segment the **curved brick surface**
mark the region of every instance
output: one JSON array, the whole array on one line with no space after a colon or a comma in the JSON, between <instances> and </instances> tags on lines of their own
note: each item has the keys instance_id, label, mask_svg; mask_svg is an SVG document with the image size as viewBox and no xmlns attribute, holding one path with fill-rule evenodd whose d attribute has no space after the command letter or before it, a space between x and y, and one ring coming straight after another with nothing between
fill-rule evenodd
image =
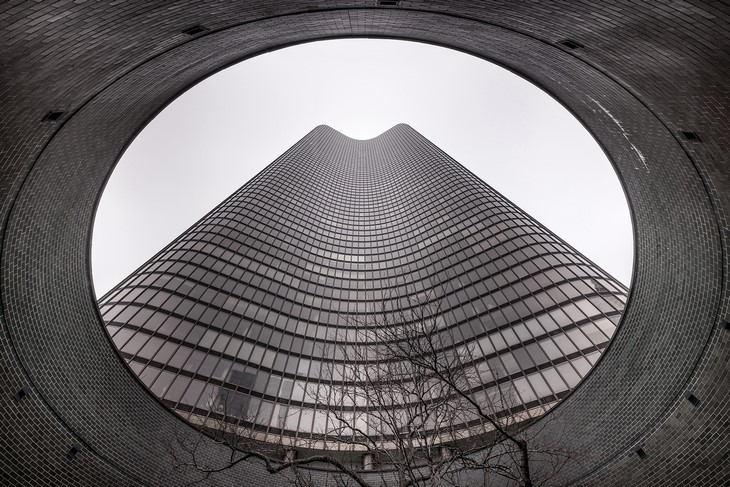
<instances>
[{"instance_id":1,"label":"curved brick surface","mask_svg":"<svg viewBox=\"0 0 730 487\"><path fill-rule=\"evenodd\" d=\"M89 238L95 205L105 180L126 143L167 101L196 81L233 62L272 48L313 39L359 35L416 39L461 49L500 63L530 79L564 103L589 128L609 154L627 191L636 228L635 283L622 325L603 359L580 387L553 412L561 419L547 430L587 454L564 472L563 483L580 485L721 485L730 480L728 433L730 333L723 322L728 316L727 271L728 212L727 123L730 35L730 8L719 3L663 1L638 3L471 1L401 1L398 7L380 7L370 0L325 3L312 1L188 2L7 2L0 6L0 165L1 264L0 319L0 481L9 485L181 485L184 473L174 470L164 447L189 428L153 398L128 371L107 338L91 290L88 259ZM277 485L258 465L247 465L217 478L216 485ZM211 30L192 38L180 31L197 23ZM83 448L72 461L65 454L75 442ZM41 120L51 109L66 112L57 120ZM583 46L572 49L560 43L567 38ZM28 392L20 401L12 398L23 385ZM701 402L695 407L684 397L691 392ZM696 132L700 140L688 140L681 131ZM634 452L640 446L648 456L642 460Z\"/></svg>"}]
</instances>

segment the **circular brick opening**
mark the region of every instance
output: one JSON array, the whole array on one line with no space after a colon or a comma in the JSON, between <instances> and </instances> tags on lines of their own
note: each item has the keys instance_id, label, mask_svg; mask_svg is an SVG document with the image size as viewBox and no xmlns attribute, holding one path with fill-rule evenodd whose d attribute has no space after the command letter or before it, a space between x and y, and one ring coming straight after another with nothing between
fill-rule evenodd
<instances>
[{"instance_id":1,"label":"circular brick opening","mask_svg":"<svg viewBox=\"0 0 730 487\"><path fill-rule=\"evenodd\" d=\"M562 482L622 483L622 474L648 481L660 474L677 483L699 470L719 482L725 473L710 440L698 447L708 462L667 473L663 467L694 437L721 436L722 420L701 408L706 403L725 411L721 398L702 402L719 388L726 331L717 324L724 315L725 281L721 218L724 210L713 188L723 180L712 159L721 160L722 149L705 157L695 144L706 141L684 125L690 120L672 111L672 95L661 94L686 80L681 72L657 66L652 55L635 56L664 81L654 86L639 83L636 73L619 62L606 69L579 51L592 48L584 41L540 32L532 36L461 16L386 8L362 8L259 17L244 23L175 34L165 39L139 24L139 34L126 33L131 51L119 70L109 58L121 62L119 55L101 51L88 67L74 69L78 77L63 75L73 63L71 56L44 60L44 68L19 81L22 110L12 113L11 140L18 141L6 179L10 197L5 203L2 280L4 321L8 338L5 354L12 387L23 381L31 385L30 397L3 405L25 424L33 424L26 435L17 435L9 450L15 481L29 464L37 476L71 479L69 484L118 484L181 485L184 474L172 468L165 448L186 426L153 398L126 369L105 334L89 282L88 246L95 206L106 179L125 145L153 114L189 85L233 62L276 47L321 38L354 35L405 38L440 44L488 58L530 79L558 99L582 121L609 154L626 191L635 224L636 259L634 285L622 325L605 357L576 391L554 411L560 417L544 433L592 455L564 471ZM226 472L227 482L274 483L257 464ZM518 10L505 13L503 25L518 25L522 15L539 27L561 22L553 11L544 19L538 12ZM61 99L43 88L58 75L71 90ZM159 48L139 54L133 46L145 39L156 38ZM40 455L36 431L42 431L43 444L60 455ZM699 424L674 420L676 414L694 414L696 406ZM595 43L617 39L596 27ZM689 387L693 387L693 402L684 399ZM73 462L65 455L74 444ZM651 22L651 12L642 11L646 22ZM37 108L39 101L52 107Z\"/></svg>"},{"instance_id":2,"label":"circular brick opening","mask_svg":"<svg viewBox=\"0 0 730 487\"><path fill-rule=\"evenodd\" d=\"M233 428L240 422L242 434L276 443L284 440L289 444L314 448L320 445L338 450L348 446L327 434L326 421L337 421L326 405L332 398L333 392L323 392L322 382L333 380L329 375L348 375L362 383L363 377L353 367L335 368L332 360L321 360L325 352L332 353L346 347L348 334L357 333L355 329L344 332L341 327L379 320L393 322L394 314L351 313L346 302L331 298L333 292L339 293L354 277L324 285L321 289L329 289L329 295L310 293L306 284L327 277L318 273L302 279L286 270L290 264L295 268L300 257L288 248L304 238L303 233L290 227L291 237L284 246L266 252L276 256L280 251L290 257L272 265L264 272L255 257L260 251L244 242L251 236L259 234L258 223L277 221L286 227L292 221L307 221L316 213L298 214L294 208L284 209L284 215L261 215L255 225L244 216L249 204L258 208L276 205L276 201L260 200L258 195L267 191L268 184L255 191L257 177L247 184L248 190L235 190L242 195L223 205L235 207L240 219L235 225L218 224L219 217L229 218L230 212L222 210L217 217L210 207L198 204L197 210L206 215L199 223L186 222L184 227L210 228L212 224L216 231L187 229L182 240L206 241L215 247L214 254L225 246L229 259L222 259L215 265L205 263L211 251L194 245L189 252L200 252L185 261L203 265L192 276L184 273L171 277L173 271L158 272L150 270L162 266L176 265L168 259L182 243L167 245L179 237L176 231L159 245L151 250L158 255L128 276L120 276L118 286L100 301L102 315L115 345L131 369L156 397L180 415L196 424L207 424L220 429ZM517 236L508 240L521 249L513 254L532 269L530 277L515 280L511 271L495 276L482 264L464 258L463 241L446 246L444 250L470 269L466 271L454 271L449 274L463 273L456 284L432 267L428 295L442 294L441 302L446 303L446 296L463 296L458 308L469 320L476 320L476 313L481 313L472 326L459 322L452 311L441 314L447 319L443 336L434 337L434 343L444 345L458 339L468 351L461 359L481 371L472 375L472 381L484 380L485 394L481 400L496 396L499 390L508 391L502 404L494 404L496 415L512 417L512 421L529 416L535 417L552 408L573 389L595 364L614 333L626 300L627 289L589 261L593 254L581 255L543 229L541 224L551 230L551 224L538 217L536 222L529 227L510 222L517 234L536 232L538 241ZM355 49L360 55L353 64L372 59L370 51L363 55L365 45L380 55L385 48L399 52L380 64L372 62L361 69L374 71L372 80L362 85L374 85L375 81L386 78L399 85L410 85L433 71L432 63L413 62L406 68L424 72L420 75L386 73L384 68L411 56L422 57L430 55L451 66L463 66L461 73L422 83L418 93L434 92L447 99L438 100L442 109L435 115L421 114L409 105L420 106L423 95L415 95L404 102L406 116L419 126L428 128L435 136L470 130L477 118L475 112L493 109L483 131L519 132L526 118L552 119L555 126L543 128L546 134L538 137L531 131L523 138L525 144L534 146L531 155L506 155L507 141L477 139L471 142L475 147L488 147L500 156L480 155L492 164L471 160L471 171L485 179L496 171L510 172L514 181L503 195L514 201L513 194L521 190L520 184L534 187L534 182L525 184L526 172L548 171L561 173L558 181L531 190L531 200L520 193L532 206L537 200L561 209L548 215L564 225L571 208L564 208L550 199L557 199L556 193L578 194L590 188L575 189L574 175L563 166L549 164L562 158L573 158L568 166L582 177L593 176L587 184L594 192L600 183L610 187L611 181L599 181L595 173L601 169L611 172L609 168L594 168L599 164L609 164L589 134L560 105L536 87L497 66L461 53L453 52L446 56L444 49L400 41L380 42L361 40L355 43L332 41L267 55L279 57L267 59L266 64L278 63L277 75L286 59L301 66L313 63L312 71L322 70L326 75L302 88L287 85L297 96L287 95L288 99L309 96L319 99L327 96L327 91L316 92L316 86L326 80L329 87L337 73L328 69L333 54L340 61L344 60L343 51ZM119 224L119 214L134 222L140 228L149 228L151 232L165 233L155 228L168 224L153 215L163 213L183 221L187 200L198 198L198 192L217 202L228 196L234 189L218 187L221 182L231 185L251 177L264 168L248 169L241 161L249 162L257 149L245 148L242 154L240 142L228 147L229 155L214 144L229 142L221 134L239 125L251 130L250 121L278 115L261 113L262 109L246 112L247 106L239 101L241 94L232 91L246 82L243 72L258 79L268 74L265 69L238 65L216 75L219 79L209 80L186 93L184 103L179 99L157 116L153 124L147 126L121 159L115 171L127 162L139 172L131 176L128 167L124 167L124 178L116 172L112 175L106 191L116 180L115 195L124 187L124 200L146 200L151 208L140 211L138 201L132 202L135 213L125 208L104 208L104 198L97 213L94 231L94 254L100 254L99 241L115 244L114 263L95 256L93 264L95 277L106 277L107 268L127 258L125 245L134 243L119 239L116 228L111 238L106 234L99 236L101 213L115 226ZM372 147L382 148L395 132L411 143L414 156L425 158L411 167L422 166L435 157L454 174L461 174L459 168L438 150L425 159L430 143L417 144L405 127L390 129L370 142L352 140L346 137L325 137L330 143L347 148L351 144L359 144L362 155L368 153L367 162L385 170L400 171L383 162ZM470 184L481 194L482 201L464 199L460 216L449 213L450 226L462 225L457 218L466 218L464 206L477 208L484 221L502 214L502 205L512 205L506 201L498 207L485 203L499 197L492 188ZM375 241L368 247L340 249L336 252L366 252L370 272L392 272L403 268L383 257L388 251ZM389 305L391 299L406 300L412 305L421 294L412 290L423 285L423 279L405 271L400 277L409 283L387 292ZM332 227L315 237L323 252L328 255L334 246L348 246L348 237L338 234L339 228ZM568 254L592 273L590 279L564 261L548 262L537 256L545 253L546 245ZM459 80L468 74L477 77L488 90L483 94L472 88L472 92L451 97L440 88L455 85L450 91L459 91ZM501 224L474 232L472 252L483 252L478 241L504 237ZM403 199L402 193L410 191L413 177L401 178L400 186L392 186L377 206L387 202L397 208L392 198ZM467 425L453 423L449 429L458 428L460 438L468 433L480 434L493 428L476 420ZM305 304L306 298L298 298L292 302L300 312L296 315L280 310L291 300L287 292L301 292L311 300L324 303L313 308ZM376 89L374 99L354 92L351 102L362 110L378 101L386 90ZM595 219L610 217L608 205L597 200L583 202ZM298 289L281 286L268 280L269 273L279 273L304 285ZM356 298L372 311L377 306L385 307L386 295L380 294L374 299L364 293ZM305 193L313 192L323 184L330 188L325 192L338 194L336 181L345 180L348 174L329 177ZM184 180L186 171L192 172L204 169L218 185L211 187L200 179ZM436 190L425 183L419 185L424 189L413 193L409 200L428 194L458 194L461 190ZM275 126L289 137L263 134L258 136L268 144L291 137L284 119ZM177 302L177 298L196 301L192 308L206 307L205 311L193 317L180 310L184 305ZM238 160L233 168L200 156L203 147L209 148L214 157ZM334 258L325 257L324 267L337 266L338 272L349 273L351 265ZM407 254L413 254L411 239L425 240L426 236L416 237L415 230L398 242ZM580 161L587 168L579 167L576 154L590 144L594 146L593 159ZM367 286L371 293L382 293L389 284L372 276ZM536 301L557 303L556 309L547 309L547 304L533 305L529 315L514 309ZM258 308L268 315L264 323L252 309L268 299L281 304ZM240 280L233 276L246 274L249 268L262 283L247 288L248 277ZM492 289L483 291L475 302L470 295L485 277ZM371 403L367 410L359 406L360 421L374 425ZM191 140L181 142L196 156L188 157L174 146L181 144L179 133L183 131ZM329 119L334 115L325 102L325 108L310 120L313 127L319 119ZM334 394L344 395L354 402L361 402L364 396L350 397L348 388L333 385ZM226 113L215 108L203 110L199 107L221 107L221 97L229 98L228 109L236 118L231 120ZM422 235L437 217L431 217L412 227ZM223 285L213 266L226 268L229 280ZM250 304L248 297L258 288L268 296ZM447 211L445 205L423 198L434 212ZM606 235L593 236L593 249L606 245ZM341 350L344 357L366 357L365 351ZM512 303L502 297L504 292L519 294L520 303ZM261 327L273 336L268 340L258 339L255 331ZM464 96L479 100L481 104L466 110ZM250 94L249 104L257 97L264 97L264 107L273 101L260 92ZM301 180L303 176L284 175L280 178L282 186L293 180ZM532 289L530 295L522 294L520 290L546 281L542 289ZM293 117L302 118L303 107L295 104L290 111ZM139 236L134 225L123 227L132 240ZM238 239L212 244L231 232L236 232ZM297 352L278 346L282 334ZM389 160L400 161L402 156L394 147L389 153ZM523 107L518 121L506 108ZM517 322L504 323L504 313L521 317ZM439 307L434 299L423 304L422 311ZM408 96L408 88L387 99L392 103L399 97ZM558 149L547 142L563 138L567 142ZM139 167L139 158L163 167ZM368 389L383 396L386 389L373 384ZM418 263L434 259L435 250L428 250L429 257L418 257ZM366 205L361 210L373 212L372 219L382 218L376 210ZM327 198L324 194L306 203L307 208ZM311 324L314 331L299 331L299 323ZM397 229L372 228L374 236ZM340 204L351 205L356 213L358 202L343 199ZM299 146L321 143L322 135L311 142L299 141ZM375 176L360 175L362 188ZM126 181L144 180L139 191ZM191 125L205 132L205 137L196 138ZM406 367L394 367L388 373L402 375ZM159 176L175 173L174 185ZM442 179L420 174L435 186ZM509 101L497 104L493 90ZM538 103L539 107L525 107L525 98ZM319 320L309 320L310 312L325 315ZM332 105L341 107L341 96L334 95ZM295 148L283 147L275 153L293 153ZM256 239L278 242L276 234ZM355 107L348 115L356 120L361 116ZM384 374L371 365L368 375ZM515 329L522 346L512 343ZM456 113L446 112L443 105L453 105ZM380 360L385 360L383 353L398 354L396 348L381 353ZM308 158L306 151L298 157L304 165ZM304 255L310 255L305 245L297 248ZM460 329L465 338L457 338L454 334L456 328ZM286 189L291 197L299 192L297 188ZM534 252L536 264L523 252ZM487 295L498 296L500 308ZM396 432L384 429L381 434L388 437ZM434 174L443 169L434 165L429 172ZM503 253L504 247L496 244L494 252ZM502 266L503 259L494 256L495 264ZM515 207L508 212L522 214L522 210ZM404 214L397 218L402 222L411 218ZM329 243L332 235L340 241L335 244ZM290 164L288 171L297 170L297 164ZM349 87L352 80L337 81ZM463 285L465 290L457 293L454 289ZM100 229L108 233L109 222ZM437 427L442 429L447 422L442 420ZM505 175L497 180L505 186ZM393 117L387 113L381 117L386 120ZM445 351L439 354L442 359L448 357ZM395 446L389 437L388 449ZM240 268L238 261L250 263ZM453 120L461 114L466 120ZM352 164L351 171L358 172L357 166ZM337 210L326 206L327 213ZM450 148L438 147L450 154ZM317 231L320 226L315 225L309 229ZM156 134L164 141L153 140ZM411 208L414 214L424 211ZM364 335L357 340L370 340ZM580 228L587 233L587 224ZM531 216L519 216L527 221ZM570 318L566 323L565 310ZM177 123L184 119L184 127ZM507 336L496 328L503 328ZM267 352L256 355L263 348ZM446 433L441 441L448 441ZM220 89L211 90L210 84Z\"/></svg>"}]
</instances>

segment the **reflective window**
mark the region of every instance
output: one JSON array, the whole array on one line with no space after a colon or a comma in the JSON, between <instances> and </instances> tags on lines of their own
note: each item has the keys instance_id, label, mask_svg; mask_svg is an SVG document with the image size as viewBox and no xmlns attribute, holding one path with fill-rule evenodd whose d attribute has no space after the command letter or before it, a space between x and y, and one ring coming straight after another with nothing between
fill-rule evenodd
<instances>
[{"instance_id":1,"label":"reflective window","mask_svg":"<svg viewBox=\"0 0 730 487\"><path fill-rule=\"evenodd\" d=\"M473 394L497 411L518 411L522 406L551 405L580 382L613 337L628 291L494 191L412 131L398 128L388 140L354 141L328 131L315 130L261 174L230 197L107 296L99 306L111 337L131 369L157 397L184 416L193 414L198 422L225 414L278 439L279 433L294 438L326 436L338 422L332 412L349 417L359 426L375 432L378 402L366 393L353 397L347 393L367 390L366 373L373 374L385 363L407 367L402 360L382 360L383 343L406 343L414 337L383 334L382 330L406 331L425 323L436 324L435 352L459 360ZM401 390L387 400L395 410L404 413L410 396ZM474 413L460 412L461 421L477 420ZM400 382L414 385L418 376Z\"/></svg>"}]
</instances>

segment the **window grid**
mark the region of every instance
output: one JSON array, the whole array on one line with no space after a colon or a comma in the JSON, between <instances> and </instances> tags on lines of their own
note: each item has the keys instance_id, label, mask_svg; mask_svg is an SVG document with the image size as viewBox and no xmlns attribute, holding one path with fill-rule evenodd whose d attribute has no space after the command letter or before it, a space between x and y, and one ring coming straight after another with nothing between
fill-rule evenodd
<instances>
[{"instance_id":1,"label":"window grid","mask_svg":"<svg viewBox=\"0 0 730 487\"><path fill-rule=\"evenodd\" d=\"M538 405L552 406L573 389L608 345L627 299L627 289L407 126L397 126L374 140L353 141L324 126L317 128L103 298L99 305L113 340L132 369L152 392L180 414L218 417L232 407L244 422L266 434L325 439L326 408L367 414L373 404L348 404L331 396L330 404L314 400L310 390L334 391L346 384L341 378L344 360L372 349L379 342L367 341L355 329L364 322L377 327L380 316L390 313L416 314L438 304L439 311L426 317L438 321L444 350L465 350L465 366L479 371L480 382L471 385L476 398L506 387L518 402L499 413L505 415L520 413Z\"/></svg>"}]
</instances>

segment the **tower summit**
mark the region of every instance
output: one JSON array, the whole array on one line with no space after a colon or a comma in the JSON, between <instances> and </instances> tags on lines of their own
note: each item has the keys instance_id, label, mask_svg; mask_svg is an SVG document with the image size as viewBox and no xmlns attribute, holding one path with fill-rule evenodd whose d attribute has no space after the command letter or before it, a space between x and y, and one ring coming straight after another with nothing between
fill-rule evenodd
<instances>
[{"instance_id":1,"label":"tower summit","mask_svg":"<svg viewBox=\"0 0 730 487\"><path fill-rule=\"evenodd\" d=\"M540 415L569 393L596 362L613 335L627 297L626 288L408 126L400 124L371 140L353 140L326 126L319 126L102 298L100 308L108 330L128 365L156 396L183 417L199 423L211 418L232 418L256 431L259 438L276 442L285 436L292 444L323 445L336 441L331 418L356 415L369 433L375 426L369 419L378 408L407 408L409 400L384 406L364 393L349 401L342 391L364 389L369 385L357 371L384 359L377 354L383 344L405 339L407 332L427 323L440 352L458 354L459 367L473 371L468 382L476 399L486 400L499 390L503 400L489 405L499 417ZM484 431L480 422L464 417L460 429Z\"/></svg>"}]
</instances>

